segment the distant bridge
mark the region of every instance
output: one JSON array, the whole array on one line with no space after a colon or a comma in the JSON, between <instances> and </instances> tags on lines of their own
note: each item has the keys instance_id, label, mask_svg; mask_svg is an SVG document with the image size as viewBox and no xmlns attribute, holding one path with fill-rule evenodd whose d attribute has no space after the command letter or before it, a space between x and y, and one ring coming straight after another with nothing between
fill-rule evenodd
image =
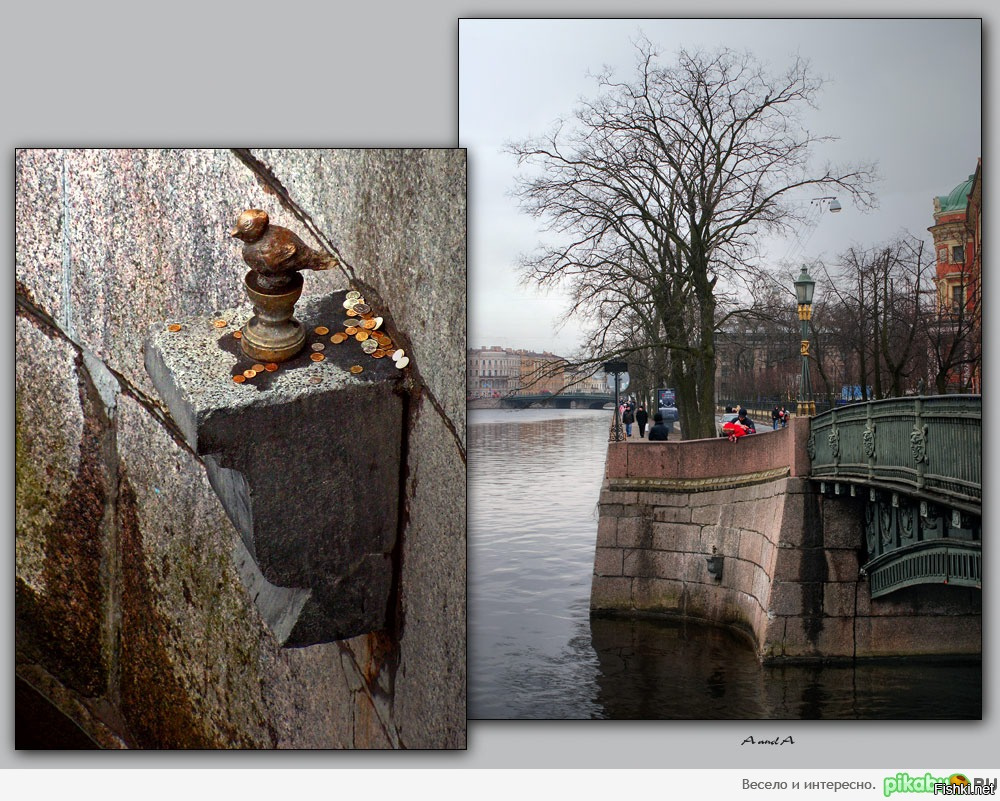
<instances>
[{"instance_id":1,"label":"distant bridge","mask_svg":"<svg viewBox=\"0 0 1000 801\"><path fill-rule=\"evenodd\" d=\"M807 444L813 481L819 481L821 493L861 497L865 503L864 536L868 559L862 568L869 578L873 598L910 585L932 583L982 587L981 471L982 467L982 404L980 395L947 395L875 401L851 405L826 412L812 419Z\"/></svg>"},{"instance_id":2,"label":"distant bridge","mask_svg":"<svg viewBox=\"0 0 1000 801\"><path fill-rule=\"evenodd\" d=\"M599 409L614 402L613 396L601 394L571 393L561 393L559 394L525 394L513 395L502 398L500 402L502 406L510 408L547 407L560 408L580 408Z\"/></svg>"}]
</instances>

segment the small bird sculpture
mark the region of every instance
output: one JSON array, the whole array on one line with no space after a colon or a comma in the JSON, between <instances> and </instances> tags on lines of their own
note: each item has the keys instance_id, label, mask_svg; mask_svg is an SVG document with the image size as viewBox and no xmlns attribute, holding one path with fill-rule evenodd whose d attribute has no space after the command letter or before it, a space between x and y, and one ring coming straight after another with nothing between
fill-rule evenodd
<instances>
[{"instance_id":1,"label":"small bird sculpture","mask_svg":"<svg viewBox=\"0 0 1000 801\"><path fill-rule=\"evenodd\" d=\"M248 209L239 215L230 235L244 242L242 254L245 262L255 272L259 288L266 292L277 292L287 287L294 272L305 269L324 270L336 263L332 257L308 247L292 230L276 225L270 225L267 212L259 209Z\"/></svg>"}]
</instances>

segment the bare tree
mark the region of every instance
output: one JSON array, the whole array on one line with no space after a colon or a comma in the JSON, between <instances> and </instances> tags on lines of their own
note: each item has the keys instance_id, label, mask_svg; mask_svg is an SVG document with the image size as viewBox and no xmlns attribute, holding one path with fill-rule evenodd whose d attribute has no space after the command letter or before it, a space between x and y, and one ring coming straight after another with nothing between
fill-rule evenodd
<instances>
[{"instance_id":1,"label":"bare tree","mask_svg":"<svg viewBox=\"0 0 1000 801\"><path fill-rule=\"evenodd\" d=\"M976 277L963 272L961 283L953 285L957 294L948 298L940 298L935 294L925 317L928 345L931 356L930 372L937 392L941 394L948 392L976 392L982 365L982 292Z\"/></svg>"},{"instance_id":2,"label":"bare tree","mask_svg":"<svg viewBox=\"0 0 1000 801\"><path fill-rule=\"evenodd\" d=\"M656 338L644 345L669 350L670 382L676 389L683 437L714 436L716 350L715 333L725 319L718 305L734 287L754 283L755 239L765 231L787 231L801 216L795 205L783 201L801 187L838 188L864 208L875 201L868 188L875 174L871 164L812 172L807 161L813 145L828 138L805 131L798 120L801 109L811 104L822 83L811 74L808 63L798 58L782 75L770 76L752 56L731 51L680 53L674 66L660 66L651 44L637 43L638 65L634 82L616 81L609 73L599 76L600 96L580 104L571 123L559 123L548 136L508 146L526 171L515 189L524 209L542 220L559 242L523 260L525 280L570 287L573 313L585 315L597 329L590 346L622 348L622 342L609 343L606 333L638 299L650 307Z\"/></svg>"},{"instance_id":3,"label":"bare tree","mask_svg":"<svg viewBox=\"0 0 1000 801\"><path fill-rule=\"evenodd\" d=\"M928 323L925 296L933 265L928 259L925 242L919 238L905 234L890 242L866 249L851 247L840 256L840 263L836 269L822 267L825 283L824 296L828 298L827 307L817 318L814 330L821 332L820 323L826 326L826 339L839 343L841 360L848 362L854 372L851 383L860 385L863 399L868 399L870 386L874 398L902 396L926 376L927 330ZM831 352L820 366L821 376L832 367L830 361L838 355Z\"/></svg>"}]
</instances>

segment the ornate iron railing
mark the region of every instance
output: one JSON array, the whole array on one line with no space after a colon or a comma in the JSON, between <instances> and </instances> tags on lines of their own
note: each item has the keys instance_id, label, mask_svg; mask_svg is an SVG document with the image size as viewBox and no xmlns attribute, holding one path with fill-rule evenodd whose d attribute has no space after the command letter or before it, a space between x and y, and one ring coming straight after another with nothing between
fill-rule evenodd
<instances>
[{"instance_id":1,"label":"ornate iron railing","mask_svg":"<svg viewBox=\"0 0 1000 801\"><path fill-rule=\"evenodd\" d=\"M981 588L982 576L981 542L940 541L932 543L917 544L888 553L869 562L864 566L870 582L871 597L876 598L907 586L930 583Z\"/></svg>"},{"instance_id":2,"label":"ornate iron railing","mask_svg":"<svg viewBox=\"0 0 1000 801\"><path fill-rule=\"evenodd\" d=\"M981 429L982 395L945 395L939 396L889 399L840 407L812 418L808 446L812 477L882 488L941 503L975 514L981 514L982 433Z\"/></svg>"}]
</instances>

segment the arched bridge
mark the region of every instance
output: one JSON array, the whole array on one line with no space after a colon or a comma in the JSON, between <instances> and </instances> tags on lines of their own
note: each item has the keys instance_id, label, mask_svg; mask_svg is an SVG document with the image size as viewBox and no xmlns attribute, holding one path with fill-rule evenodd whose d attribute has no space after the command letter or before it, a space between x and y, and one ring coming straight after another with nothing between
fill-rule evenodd
<instances>
[{"instance_id":1,"label":"arched bridge","mask_svg":"<svg viewBox=\"0 0 1000 801\"><path fill-rule=\"evenodd\" d=\"M943 583L982 588L981 470L982 466L981 395L950 395L880 400L838 408L812 418L807 446L812 476L823 493L859 497L864 503L866 561L863 567L869 578L873 598L906 586L925 583Z\"/></svg>"},{"instance_id":2,"label":"arched bridge","mask_svg":"<svg viewBox=\"0 0 1000 801\"><path fill-rule=\"evenodd\" d=\"M501 399L501 405L511 408L547 407L562 408L584 408L599 409L614 401L613 396L601 394L571 393L561 393L557 394L525 394L511 395Z\"/></svg>"}]
</instances>

